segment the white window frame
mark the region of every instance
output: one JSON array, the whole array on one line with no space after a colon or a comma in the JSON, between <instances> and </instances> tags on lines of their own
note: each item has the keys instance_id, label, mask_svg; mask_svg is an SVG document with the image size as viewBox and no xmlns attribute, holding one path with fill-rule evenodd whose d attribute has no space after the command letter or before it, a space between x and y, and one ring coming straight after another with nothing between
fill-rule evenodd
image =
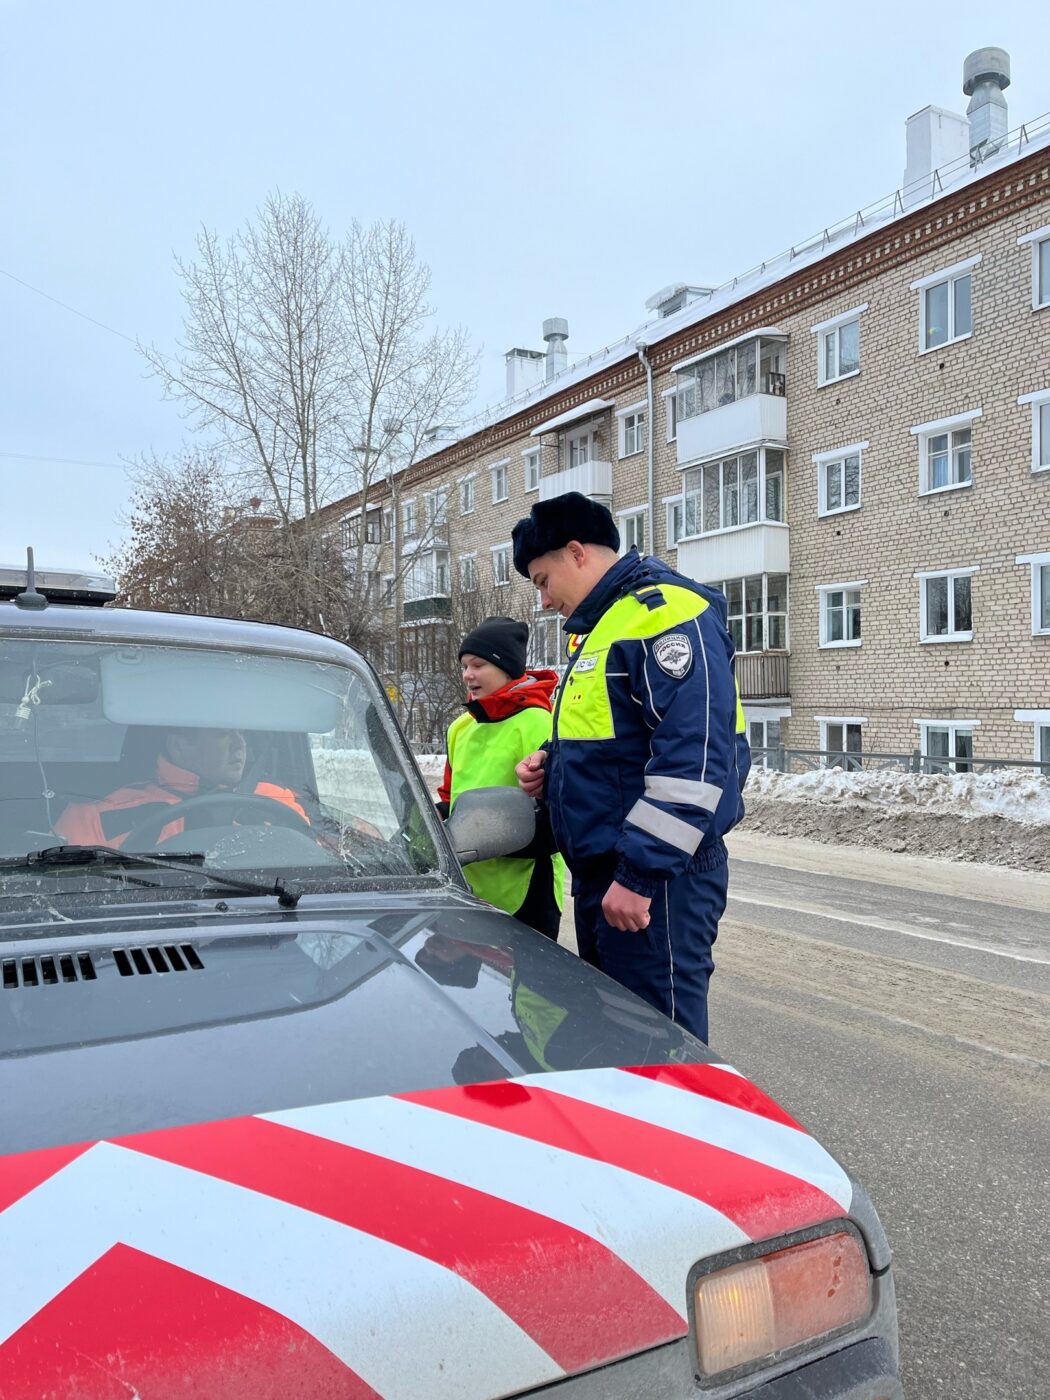
<instances>
[{"instance_id":1,"label":"white window frame","mask_svg":"<svg viewBox=\"0 0 1050 1400\"><path fill-rule=\"evenodd\" d=\"M511 561L512 542L508 541L491 547L490 552L492 563L493 578L495 587L506 587L510 585ZM500 571L496 560L502 555L506 560L506 578L500 578Z\"/></svg>"},{"instance_id":2,"label":"white window frame","mask_svg":"<svg viewBox=\"0 0 1050 1400\"><path fill-rule=\"evenodd\" d=\"M936 579L949 579L949 586L947 591L949 624L953 624L955 611L954 592L951 581L958 577L971 577L980 571L980 566L956 568L917 572L912 576L920 582L919 597L919 638L921 644L933 644L949 642L971 642L974 634L972 625L973 599L971 587L971 628L967 630L955 630L942 634L930 634L927 630L927 588L930 581Z\"/></svg>"},{"instance_id":3,"label":"white window frame","mask_svg":"<svg viewBox=\"0 0 1050 1400\"><path fill-rule=\"evenodd\" d=\"M459 479L460 517L474 513L476 506L476 473L472 473ZM469 496L469 507L466 503Z\"/></svg>"},{"instance_id":4,"label":"white window frame","mask_svg":"<svg viewBox=\"0 0 1050 1400\"><path fill-rule=\"evenodd\" d=\"M381 598L382 602L381 604L384 608L396 606L396 576L392 574L387 574L382 576L381 587L382 587Z\"/></svg>"},{"instance_id":5,"label":"white window frame","mask_svg":"<svg viewBox=\"0 0 1050 1400\"><path fill-rule=\"evenodd\" d=\"M401 502L401 522L403 535L406 540L415 538L418 533L418 515L415 497Z\"/></svg>"},{"instance_id":6,"label":"white window frame","mask_svg":"<svg viewBox=\"0 0 1050 1400\"><path fill-rule=\"evenodd\" d=\"M814 717L819 725L820 738L819 747L824 753L822 764L825 768L842 767L844 771L859 771L862 766L863 748L863 731L861 735L862 748L858 752L845 749L833 751L842 754L845 760L854 755L859 761L854 769L849 763L831 764L828 754L832 752L828 737L828 725L842 725L844 730L848 724L862 728L868 723L867 717L851 716L828 716L818 715ZM843 736L844 742L846 737L844 732Z\"/></svg>"},{"instance_id":7,"label":"white window frame","mask_svg":"<svg viewBox=\"0 0 1050 1400\"><path fill-rule=\"evenodd\" d=\"M860 374L860 334L859 323L860 317L868 308L868 303L859 306L818 323L810 328L812 334L817 337L818 371L818 387L840 382ZM836 347L836 367L840 363L839 342L842 329L855 321L858 323L858 367L843 374L838 373L830 377L826 375L825 343L829 336L834 336Z\"/></svg>"},{"instance_id":8,"label":"white window frame","mask_svg":"<svg viewBox=\"0 0 1050 1400\"><path fill-rule=\"evenodd\" d=\"M860 637L837 640L828 640L827 605L828 595L837 592L860 592L867 584L867 580L854 580L844 582L816 585L819 602L819 649L835 649L856 648L862 646L864 633L863 622ZM858 604L863 619L863 602L858 598Z\"/></svg>"},{"instance_id":9,"label":"white window frame","mask_svg":"<svg viewBox=\"0 0 1050 1400\"><path fill-rule=\"evenodd\" d=\"M447 485L441 485L423 494L425 523L427 528L440 528L447 525L448 519L448 504L449 490Z\"/></svg>"},{"instance_id":10,"label":"white window frame","mask_svg":"<svg viewBox=\"0 0 1050 1400\"><path fill-rule=\"evenodd\" d=\"M1014 710L1014 721L1032 725L1034 730L1034 737L1033 758L1036 763L1042 763L1041 744L1041 732L1044 728L1050 734L1050 710L1022 710Z\"/></svg>"},{"instance_id":11,"label":"white window frame","mask_svg":"<svg viewBox=\"0 0 1050 1400\"><path fill-rule=\"evenodd\" d=\"M909 433L917 438L919 450L919 496L934 495L956 490L969 489L973 483L973 457L972 424L983 416L983 411L980 407L953 416L913 426ZM954 432L968 427L971 432L971 461L970 480L963 482L950 482L943 487L929 487L929 439L946 433L950 438ZM949 445L949 454L955 450Z\"/></svg>"},{"instance_id":12,"label":"white window frame","mask_svg":"<svg viewBox=\"0 0 1050 1400\"><path fill-rule=\"evenodd\" d=\"M677 388L672 387L663 391L661 395L665 406L665 420L666 442L671 443L677 441Z\"/></svg>"},{"instance_id":13,"label":"white window frame","mask_svg":"<svg viewBox=\"0 0 1050 1400\"><path fill-rule=\"evenodd\" d=\"M1043 244L1050 244L1050 223L1019 237L1017 241L1019 246L1030 245L1032 261L1031 269L1032 281L1032 310L1038 311L1050 308L1050 277L1048 277L1046 287L1041 288L1039 275L1040 249Z\"/></svg>"},{"instance_id":14,"label":"white window frame","mask_svg":"<svg viewBox=\"0 0 1050 1400\"><path fill-rule=\"evenodd\" d=\"M542 450L538 445L522 450L524 489L526 494L538 492L542 475ZM535 469L535 477L531 476L533 465Z\"/></svg>"},{"instance_id":15,"label":"white window frame","mask_svg":"<svg viewBox=\"0 0 1050 1400\"><path fill-rule=\"evenodd\" d=\"M924 764L930 762L933 756L928 753L928 730L933 729L946 729L948 733L949 756L943 760L946 764L948 772L953 773L957 771L955 764L964 763L972 766L976 760L972 755L970 759L955 757L955 741L958 731L974 731L980 727L980 720L944 720L916 718L913 722L920 730L920 753Z\"/></svg>"},{"instance_id":16,"label":"white window frame","mask_svg":"<svg viewBox=\"0 0 1050 1400\"><path fill-rule=\"evenodd\" d=\"M571 469L575 466L586 465L597 460L596 453L596 429L592 427L585 427L566 433L564 440L565 464L566 468ZM587 446L587 455L583 460L574 464L572 460L574 444L578 444L585 441Z\"/></svg>"},{"instance_id":17,"label":"white window frame","mask_svg":"<svg viewBox=\"0 0 1050 1400\"><path fill-rule=\"evenodd\" d=\"M677 548L679 539L684 538L684 494L680 493L676 495L663 497L662 502L665 508L665 535L668 548ZM673 529L673 517L676 510L679 514L680 522L680 530L676 535Z\"/></svg>"},{"instance_id":18,"label":"white window frame","mask_svg":"<svg viewBox=\"0 0 1050 1400\"><path fill-rule=\"evenodd\" d=\"M477 556L475 552L458 555L460 592L471 593L476 592L478 587L477 566ZM470 571L472 580L468 587L467 570L465 566L472 563L473 567Z\"/></svg>"},{"instance_id":19,"label":"white window frame","mask_svg":"<svg viewBox=\"0 0 1050 1400\"><path fill-rule=\"evenodd\" d=\"M1029 566L1031 575L1031 636L1050 636L1050 618L1046 627L1040 626L1041 598L1041 569L1050 567L1050 550L1015 556L1015 564Z\"/></svg>"},{"instance_id":20,"label":"white window frame","mask_svg":"<svg viewBox=\"0 0 1050 1400\"><path fill-rule=\"evenodd\" d=\"M648 400L642 400L615 411L618 424L618 456L620 460L644 451L646 447L648 428ZM634 445L628 450L627 433L630 419Z\"/></svg>"},{"instance_id":21,"label":"white window frame","mask_svg":"<svg viewBox=\"0 0 1050 1400\"><path fill-rule=\"evenodd\" d=\"M488 470L490 474L492 504L498 504L509 500L509 463L511 459L507 458L489 465ZM503 494L496 494L501 482L503 486Z\"/></svg>"},{"instance_id":22,"label":"white window frame","mask_svg":"<svg viewBox=\"0 0 1050 1400\"><path fill-rule=\"evenodd\" d=\"M1032 472L1042 472L1050 470L1050 431L1044 436L1042 429L1043 410L1046 409L1046 416L1050 425L1050 389L1043 389L1019 396L1017 400L1018 406L1031 406L1032 416L1032 445L1031 468ZM1047 460L1042 461L1044 454Z\"/></svg>"},{"instance_id":23,"label":"white window frame","mask_svg":"<svg viewBox=\"0 0 1050 1400\"><path fill-rule=\"evenodd\" d=\"M860 509L863 503L863 455L870 445L867 440L836 449L813 454L812 459L817 468L818 486L818 517L838 515ZM841 467L842 485L842 499L845 500L845 459L850 456L859 457L858 499L856 503L829 508L827 502L827 469L837 465Z\"/></svg>"},{"instance_id":24,"label":"white window frame","mask_svg":"<svg viewBox=\"0 0 1050 1400\"><path fill-rule=\"evenodd\" d=\"M636 506L617 511L616 516L621 539L621 554L625 554L631 546L627 542L626 538L627 522L638 519L642 519L642 531L643 539L639 552L644 554L647 548L646 541L649 536L648 507L644 505L636 505ZM650 547L652 542L649 540Z\"/></svg>"},{"instance_id":25,"label":"white window frame","mask_svg":"<svg viewBox=\"0 0 1050 1400\"><path fill-rule=\"evenodd\" d=\"M972 337L974 298L972 272L981 262L982 254L977 255L914 281L910 285L911 290L919 292L919 355L942 351L946 346L964 341ZM945 283L951 284L965 276L971 277L970 294L970 316L971 330L960 335L950 334L945 340L933 345L926 345L927 325L927 293L935 287ZM948 297L949 330L954 331L955 310L953 285L949 285Z\"/></svg>"}]
</instances>

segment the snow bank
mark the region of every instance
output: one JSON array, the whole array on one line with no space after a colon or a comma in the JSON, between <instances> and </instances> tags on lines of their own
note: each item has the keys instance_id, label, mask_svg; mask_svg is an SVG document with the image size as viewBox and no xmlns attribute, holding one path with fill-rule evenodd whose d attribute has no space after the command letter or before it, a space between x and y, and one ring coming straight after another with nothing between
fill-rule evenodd
<instances>
[{"instance_id":1,"label":"snow bank","mask_svg":"<svg viewBox=\"0 0 1050 1400\"><path fill-rule=\"evenodd\" d=\"M752 770L745 789L745 799L767 798L790 803L810 803L866 809L883 813L914 812L955 816L963 821L994 816L1025 824L1050 824L1050 778L1031 770L1007 769L981 774L916 774L889 771L849 772L839 768L820 769L804 773L781 773L757 767Z\"/></svg>"}]
</instances>

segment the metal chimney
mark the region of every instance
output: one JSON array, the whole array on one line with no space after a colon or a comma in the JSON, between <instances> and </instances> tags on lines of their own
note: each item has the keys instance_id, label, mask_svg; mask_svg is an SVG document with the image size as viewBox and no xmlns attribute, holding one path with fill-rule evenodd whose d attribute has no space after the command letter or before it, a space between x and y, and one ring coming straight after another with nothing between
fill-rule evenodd
<instances>
[{"instance_id":1,"label":"metal chimney","mask_svg":"<svg viewBox=\"0 0 1050 1400\"><path fill-rule=\"evenodd\" d=\"M1009 56L1004 49L989 47L976 50L964 60L963 91L971 99L967 108L970 130L970 162L975 164L997 151L1001 146L1008 130L1007 102L1001 93L1011 82Z\"/></svg>"},{"instance_id":2,"label":"metal chimney","mask_svg":"<svg viewBox=\"0 0 1050 1400\"><path fill-rule=\"evenodd\" d=\"M567 368L568 357L565 343L568 337L568 322L562 318L550 318L543 321L543 338L547 345L545 379L549 381Z\"/></svg>"}]
</instances>

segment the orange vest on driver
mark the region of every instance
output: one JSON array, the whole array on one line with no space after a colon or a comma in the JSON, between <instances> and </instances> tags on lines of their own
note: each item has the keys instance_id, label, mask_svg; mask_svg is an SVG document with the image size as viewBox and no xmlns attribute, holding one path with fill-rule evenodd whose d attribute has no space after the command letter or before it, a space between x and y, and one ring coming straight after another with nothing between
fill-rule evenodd
<instances>
[{"instance_id":1,"label":"orange vest on driver","mask_svg":"<svg viewBox=\"0 0 1050 1400\"><path fill-rule=\"evenodd\" d=\"M177 766L160 755L156 760L155 781L125 786L96 801L70 804L54 824L54 831L72 845L100 845L119 848L136 825L151 815L146 809L161 804L174 805L200 794L200 780L196 774ZM308 822L307 816L292 790L267 782L258 782L254 789L255 795L270 798L292 808ZM158 844L183 832L184 822L177 818L164 826L157 837ZM217 796L227 790L214 788Z\"/></svg>"}]
</instances>

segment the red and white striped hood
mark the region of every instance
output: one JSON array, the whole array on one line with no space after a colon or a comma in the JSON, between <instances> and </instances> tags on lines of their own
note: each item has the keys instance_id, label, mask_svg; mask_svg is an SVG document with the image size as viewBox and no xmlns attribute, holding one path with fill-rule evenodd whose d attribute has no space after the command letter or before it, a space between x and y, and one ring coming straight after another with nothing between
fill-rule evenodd
<instances>
[{"instance_id":1,"label":"red and white striped hood","mask_svg":"<svg viewBox=\"0 0 1050 1400\"><path fill-rule=\"evenodd\" d=\"M282 1400L300 1396L413 1400L481 1400L515 1394L685 1335L687 1274L699 1258L849 1213L852 1186L842 1168L771 1100L726 1065L693 1065L576 1071L325 1105L0 1158L0 1395L4 1400L123 1399Z\"/></svg>"}]
</instances>

